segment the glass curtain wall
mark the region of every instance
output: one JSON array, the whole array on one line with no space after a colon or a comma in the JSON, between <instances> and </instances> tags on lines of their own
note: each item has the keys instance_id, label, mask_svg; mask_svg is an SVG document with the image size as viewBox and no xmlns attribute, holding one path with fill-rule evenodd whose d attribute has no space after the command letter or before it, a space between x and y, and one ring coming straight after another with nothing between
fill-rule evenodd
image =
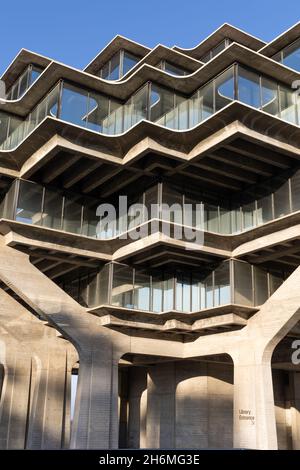
<instances>
[{"instance_id":1,"label":"glass curtain wall","mask_svg":"<svg viewBox=\"0 0 300 470\"><path fill-rule=\"evenodd\" d=\"M13 120L4 125L0 132L0 149L7 150L14 148L48 115L106 135L116 135L126 131L142 120L147 120L171 129L182 130L194 127L232 102L236 100L271 114L299 126L298 95L297 90L293 90L246 68L235 64L202 87L190 98L175 93L171 90L149 82L132 95L127 102L122 104L111 98L95 92L90 92L79 87L63 82L55 87L28 116L26 120L17 125ZM1 113L1 120L5 120Z\"/></svg>"},{"instance_id":2,"label":"glass curtain wall","mask_svg":"<svg viewBox=\"0 0 300 470\"><path fill-rule=\"evenodd\" d=\"M115 54L112 57L99 71L97 75L102 78L106 80L119 80L123 76L139 62L140 58L124 50L120 50Z\"/></svg>"},{"instance_id":3,"label":"glass curtain wall","mask_svg":"<svg viewBox=\"0 0 300 470\"><path fill-rule=\"evenodd\" d=\"M280 62L286 66L296 70L300 72L300 38L294 42L286 47L274 56L273 55L273 59L279 62Z\"/></svg>"},{"instance_id":4,"label":"glass curtain wall","mask_svg":"<svg viewBox=\"0 0 300 470\"><path fill-rule=\"evenodd\" d=\"M242 232L300 210L300 168L290 178L276 177L260 186L255 186L244 192L240 201L233 200L225 205L221 205L203 196L194 197L179 188L166 183L159 183L149 188L138 197L128 202L128 207L133 209L135 204L136 212L131 210L128 214L119 215L117 210L115 223L109 225L95 214L100 201L92 198L82 198L74 194L47 187L25 180L15 180L5 196L1 204L3 218L14 219L25 223L37 225L95 238L105 239L117 236L152 219L158 219L179 226L185 226L216 233L231 234ZM31 211L34 216L23 216ZM18 201L17 212L15 207L14 200Z\"/></svg>"},{"instance_id":5,"label":"glass curtain wall","mask_svg":"<svg viewBox=\"0 0 300 470\"><path fill-rule=\"evenodd\" d=\"M6 97L7 100L16 100L22 97L27 90L36 80L40 75L42 73L43 69L34 65L30 64L20 76L13 85L10 89Z\"/></svg>"},{"instance_id":6,"label":"glass curtain wall","mask_svg":"<svg viewBox=\"0 0 300 470\"><path fill-rule=\"evenodd\" d=\"M165 71L170 74L176 76L184 76L190 74L190 72L189 72L181 67L180 67L169 62L165 60L162 60L157 66L157 68L161 68L160 69Z\"/></svg>"},{"instance_id":7,"label":"glass curtain wall","mask_svg":"<svg viewBox=\"0 0 300 470\"><path fill-rule=\"evenodd\" d=\"M258 306L264 303L281 284L286 276L286 273L279 271L269 271L240 260L225 260L214 269L200 268L200 272L172 271L149 272L116 262L106 264L98 273L92 272L89 276L85 276L79 281L72 281L63 286L66 291L76 293L76 298L91 308L100 305L109 305L129 309L135 309L159 313L169 311L188 312L194 312L230 304L235 304L245 306Z\"/></svg>"},{"instance_id":8,"label":"glass curtain wall","mask_svg":"<svg viewBox=\"0 0 300 470\"><path fill-rule=\"evenodd\" d=\"M201 62L206 63L208 62L218 54L221 52L231 44L233 42L228 38L226 38L223 40L208 52L199 59Z\"/></svg>"}]
</instances>

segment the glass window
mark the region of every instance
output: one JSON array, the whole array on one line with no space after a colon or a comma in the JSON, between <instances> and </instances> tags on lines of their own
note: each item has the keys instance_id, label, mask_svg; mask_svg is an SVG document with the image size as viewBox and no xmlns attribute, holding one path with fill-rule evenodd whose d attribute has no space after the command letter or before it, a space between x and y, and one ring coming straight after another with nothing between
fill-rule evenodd
<instances>
[{"instance_id":1,"label":"glass window","mask_svg":"<svg viewBox=\"0 0 300 470\"><path fill-rule=\"evenodd\" d=\"M156 183L156 185L150 188L145 191L145 204L146 212L145 216L148 216L148 220L152 219L153 218L158 218L159 214L158 213L158 206L159 200L158 195L159 187Z\"/></svg>"},{"instance_id":2,"label":"glass window","mask_svg":"<svg viewBox=\"0 0 300 470\"><path fill-rule=\"evenodd\" d=\"M204 283L205 285L205 298L206 296L205 308L212 308L214 305L213 285L213 275L211 272L211 274L207 276Z\"/></svg>"},{"instance_id":3,"label":"glass window","mask_svg":"<svg viewBox=\"0 0 300 470\"><path fill-rule=\"evenodd\" d=\"M41 212L42 208L43 188L37 184L24 181L20 181L20 185L16 213L16 221L23 222L28 224L37 225L41 225Z\"/></svg>"},{"instance_id":4,"label":"glass window","mask_svg":"<svg viewBox=\"0 0 300 470\"><path fill-rule=\"evenodd\" d=\"M110 291L109 281L110 277L110 272L112 268L113 264L106 264L101 270L99 274L99 279L98 283L99 287L99 305L106 305L110 303L111 302L110 297L111 292Z\"/></svg>"},{"instance_id":5,"label":"glass window","mask_svg":"<svg viewBox=\"0 0 300 470\"><path fill-rule=\"evenodd\" d=\"M274 206L275 218L278 218L287 214L291 212L289 196L289 181L287 180L285 181L281 179L277 180L279 181L274 180Z\"/></svg>"},{"instance_id":6,"label":"glass window","mask_svg":"<svg viewBox=\"0 0 300 470\"><path fill-rule=\"evenodd\" d=\"M160 118L165 118L167 114L174 108L174 93L168 90L152 84L151 86L150 107L150 121L157 122L162 125L165 125L165 120Z\"/></svg>"},{"instance_id":7,"label":"glass window","mask_svg":"<svg viewBox=\"0 0 300 470\"><path fill-rule=\"evenodd\" d=\"M109 64L110 66L109 60L103 67L101 70L101 77L104 79L108 80L109 78Z\"/></svg>"},{"instance_id":8,"label":"glass window","mask_svg":"<svg viewBox=\"0 0 300 470\"><path fill-rule=\"evenodd\" d=\"M243 218L243 229L249 229L255 226L256 225L255 212L255 201L253 201L246 204L243 204L242 208Z\"/></svg>"},{"instance_id":9,"label":"glass window","mask_svg":"<svg viewBox=\"0 0 300 470\"><path fill-rule=\"evenodd\" d=\"M164 274L163 287L163 311L167 311L175 309L174 308L174 277L170 274L166 273Z\"/></svg>"},{"instance_id":10,"label":"glass window","mask_svg":"<svg viewBox=\"0 0 300 470\"><path fill-rule=\"evenodd\" d=\"M64 120L71 123L84 127L86 126L88 111L88 93L80 88L64 83L62 96L61 111L60 119Z\"/></svg>"},{"instance_id":11,"label":"glass window","mask_svg":"<svg viewBox=\"0 0 300 470\"><path fill-rule=\"evenodd\" d=\"M15 180L12 184L7 192L1 202L0 209L0 217L2 218L15 220L14 207L14 202L17 189L17 180Z\"/></svg>"},{"instance_id":12,"label":"glass window","mask_svg":"<svg viewBox=\"0 0 300 470\"><path fill-rule=\"evenodd\" d=\"M234 303L237 304L249 306L253 305L253 299L252 276L252 271L251 266L247 263L234 260Z\"/></svg>"},{"instance_id":13,"label":"glass window","mask_svg":"<svg viewBox=\"0 0 300 470\"><path fill-rule=\"evenodd\" d=\"M192 302L191 309L194 313L195 312L199 311L201 308L201 280L197 276L193 275L192 280L191 290Z\"/></svg>"},{"instance_id":14,"label":"glass window","mask_svg":"<svg viewBox=\"0 0 300 470\"><path fill-rule=\"evenodd\" d=\"M225 207L220 207L220 233L225 234L230 234L231 232L231 226L230 209Z\"/></svg>"},{"instance_id":15,"label":"glass window","mask_svg":"<svg viewBox=\"0 0 300 470\"><path fill-rule=\"evenodd\" d=\"M59 84L53 88L51 92L47 95L46 99L47 103L47 114L52 117L58 117L58 103L60 90L60 86Z\"/></svg>"},{"instance_id":16,"label":"glass window","mask_svg":"<svg viewBox=\"0 0 300 470\"><path fill-rule=\"evenodd\" d=\"M189 116L189 101L184 98L179 96L175 96L176 115L177 119L175 123L174 122L174 127L168 125L168 121L167 123L167 127L171 127L172 128L181 130L183 129L187 129L189 126L188 118Z\"/></svg>"},{"instance_id":17,"label":"glass window","mask_svg":"<svg viewBox=\"0 0 300 470\"><path fill-rule=\"evenodd\" d=\"M29 86L35 82L38 77L39 77L43 70L43 69L40 68L35 66L32 66L31 73L30 72L29 82L28 86Z\"/></svg>"},{"instance_id":18,"label":"glass window","mask_svg":"<svg viewBox=\"0 0 300 470\"><path fill-rule=\"evenodd\" d=\"M30 70L28 67L27 70L23 73L19 79L19 85L18 94L18 98L22 97L27 89L28 89L29 85Z\"/></svg>"},{"instance_id":19,"label":"glass window","mask_svg":"<svg viewBox=\"0 0 300 470\"><path fill-rule=\"evenodd\" d=\"M296 96L295 92L288 88L281 85L280 86L280 118L292 123L297 124L297 111L295 101L295 96Z\"/></svg>"},{"instance_id":20,"label":"glass window","mask_svg":"<svg viewBox=\"0 0 300 470\"><path fill-rule=\"evenodd\" d=\"M8 135L9 125L9 115L8 115L4 113L0 112L0 144L4 142L6 139Z\"/></svg>"},{"instance_id":21,"label":"glass window","mask_svg":"<svg viewBox=\"0 0 300 470\"><path fill-rule=\"evenodd\" d=\"M162 220L173 222L182 225L183 223L183 195L178 191L173 188L169 187L167 184L163 184L162 199Z\"/></svg>"},{"instance_id":22,"label":"glass window","mask_svg":"<svg viewBox=\"0 0 300 470\"><path fill-rule=\"evenodd\" d=\"M262 305L268 298L268 273L262 269L258 268L259 267L254 267L254 281L255 297L254 304L257 306Z\"/></svg>"},{"instance_id":23,"label":"glass window","mask_svg":"<svg viewBox=\"0 0 300 470\"><path fill-rule=\"evenodd\" d=\"M260 108L261 104L260 95L259 76L255 73L245 69L239 66L238 69L238 100L249 105L256 108Z\"/></svg>"},{"instance_id":24,"label":"glass window","mask_svg":"<svg viewBox=\"0 0 300 470\"><path fill-rule=\"evenodd\" d=\"M191 280L189 275L184 273L177 273L176 280L176 310L179 311L187 312L191 310Z\"/></svg>"},{"instance_id":25,"label":"glass window","mask_svg":"<svg viewBox=\"0 0 300 470\"><path fill-rule=\"evenodd\" d=\"M164 66L164 70L169 73L176 76L180 76L188 74L189 73L185 70L166 61L165 60Z\"/></svg>"},{"instance_id":26,"label":"glass window","mask_svg":"<svg viewBox=\"0 0 300 470\"><path fill-rule=\"evenodd\" d=\"M133 95L130 99L124 106L124 130L126 130L143 119L147 119L148 99L148 84L144 85L138 92Z\"/></svg>"},{"instance_id":27,"label":"glass window","mask_svg":"<svg viewBox=\"0 0 300 470\"><path fill-rule=\"evenodd\" d=\"M123 60L123 74L121 75L124 75L138 63L139 60L140 59L132 54L131 54L126 51L124 51Z\"/></svg>"},{"instance_id":28,"label":"glass window","mask_svg":"<svg viewBox=\"0 0 300 470\"><path fill-rule=\"evenodd\" d=\"M234 98L234 68L232 67L226 71L219 76L215 80L215 112L221 109L231 102Z\"/></svg>"},{"instance_id":29,"label":"glass window","mask_svg":"<svg viewBox=\"0 0 300 470\"><path fill-rule=\"evenodd\" d=\"M210 59L211 61L212 55L211 50L210 52L209 52L200 58L200 61L204 63L207 63Z\"/></svg>"},{"instance_id":30,"label":"glass window","mask_svg":"<svg viewBox=\"0 0 300 470\"><path fill-rule=\"evenodd\" d=\"M292 205L292 211L296 211L300 210L300 169L298 169L291 178L291 185Z\"/></svg>"},{"instance_id":31,"label":"glass window","mask_svg":"<svg viewBox=\"0 0 300 470\"><path fill-rule=\"evenodd\" d=\"M88 306L90 307L94 307L100 305L99 298L100 285L99 280L99 273L95 272L96 273L90 273L88 277Z\"/></svg>"},{"instance_id":32,"label":"glass window","mask_svg":"<svg viewBox=\"0 0 300 470\"><path fill-rule=\"evenodd\" d=\"M294 43L287 47L282 51L283 53L283 64L298 71L300 71L300 39L294 42Z\"/></svg>"},{"instance_id":33,"label":"glass window","mask_svg":"<svg viewBox=\"0 0 300 470\"><path fill-rule=\"evenodd\" d=\"M120 77L120 52L118 52L111 58L110 63L110 68L109 79L112 80L118 80Z\"/></svg>"},{"instance_id":34,"label":"glass window","mask_svg":"<svg viewBox=\"0 0 300 470\"><path fill-rule=\"evenodd\" d=\"M44 202L43 215L43 226L55 229L61 229L62 209L63 198L61 194L57 191L51 190L47 188L45 190Z\"/></svg>"},{"instance_id":35,"label":"glass window","mask_svg":"<svg viewBox=\"0 0 300 470\"><path fill-rule=\"evenodd\" d=\"M213 57L214 57L218 54L223 50L226 48L226 39L225 39L221 41L218 45L213 48L211 52L212 56Z\"/></svg>"},{"instance_id":36,"label":"glass window","mask_svg":"<svg viewBox=\"0 0 300 470\"><path fill-rule=\"evenodd\" d=\"M98 132L103 132L103 122L107 117L109 113L109 100L107 97L94 93L90 93L88 101L87 122L87 126L88 128Z\"/></svg>"},{"instance_id":37,"label":"glass window","mask_svg":"<svg viewBox=\"0 0 300 470\"><path fill-rule=\"evenodd\" d=\"M278 87L277 83L266 78L262 77L262 110L270 114L278 116L279 112L278 89Z\"/></svg>"},{"instance_id":38,"label":"glass window","mask_svg":"<svg viewBox=\"0 0 300 470\"><path fill-rule=\"evenodd\" d=\"M272 220L273 216L272 209L272 195L270 194L264 197L259 199L257 202L257 222L258 224L262 224Z\"/></svg>"},{"instance_id":39,"label":"glass window","mask_svg":"<svg viewBox=\"0 0 300 470\"><path fill-rule=\"evenodd\" d=\"M195 126L199 123L200 123L202 119L201 110L201 105L202 99L200 95L198 90L191 98L189 101L189 128L191 128Z\"/></svg>"},{"instance_id":40,"label":"glass window","mask_svg":"<svg viewBox=\"0 0 300 470\"><path fill-rule=\"evenodd\" d=\"M135 270L134 285L134 308L142 310L150 310L150 276L139 271Z\"/></svg>"},{"instance_id":41,"label":"glass window","mask_svg":"<svg viewBox=\"0 0 300 470\"><path fill-rule=\"evenodd\" d=\"M201 120L203 120L207 118L213 114L214 112L214 85L212 80L210 83L209 83L199 90L201 106Z\"/></svg>"},{"instance_id":42,"label":"glass window","mask_svg":"<svg viewBox=\"0 0 300 470\"><path fill-rule=\"evenodd\" d=\"M242 212L239 204L238 203L234 203L230 213L231 219L231 227L232 233L237 233L241 231L242 229Z\"/></svg>"},{"instance_id":43,"label":"glass window","mask_svg":"<svg viewBox=\"0 0 300 470\"><path fill-rule=\"evenodd\" d=\"M34 65L29 65L25 70L19 77L11 88L7 95L7 99L11 100L15 100L21 98L27 90L35 81L38 78L42 71L41 67L32 66Z\"/></svg>"},{"instance_id":44,"label":"glass window","mask_svg":"<svg viewBox=\"0 0 300 470\"><path fill-rule=\"evenodd\" d=\"M204 214L205 218L205 226L208 231L218 233L219 231L219 221L218 206L211 205L207 204L204 205L205 210Z\"/></svg>"},{"instance_id":45,"label":"glass window","mask_svg":"<svg viewBox=\"0 0 300 470\"><path fill-rule=\"evenodd\" d=\"M64 203L63 226L63 230L68 232L81 234L81 231L82 206L81 203L76 201L76 199L66 195Z\"/></svg>"},{"instance_id":46,"label":"glass window","mask_svg":"<svg viewBox=\"0 0 300 470\"><path fill-rule=\"evenodd\" d=\"M163 309L163 286L162 275L160 274L154 274L152 278L152 310L155 312L161 312Z\"/></svg>"},{"instance_id":47,"label":"glass window","mask_svg":"<svg viewBox=\"0 0 300 470\"><path fill-rule=\"evenodd\" d=\"M112 298L111 302L113 306L114 305L126 308L134 308L133 295L133 268L121 264L113 263L113 269L112 292Z\"/></svg>"},{"instance_id":48,"label":"glass window","mask_svg":"<svg viewBox=\"0 0 300 470\"><path fill-rule=\"evenodd\" d=\"M225 262L216 268L214 276L215 277L214 282L214 306L222 305L231 303L231 299L230 276L230 269L229 271L230 264L229 262Z\"/></svg>"},{"instance_id":49,"label":"glass window","mask_svg":"<svg viewBox=\"0 0 300 470\"><path fill-rule=\"evenodd\" d=\"M90 207L86 206L84 207L83 218L83 222L82 233L83 235L96 238L98 234L97 233L97 228L99 220L99 217L96 216L96 213L97 207L93 206Z\"/></svg>"}]
</instances>

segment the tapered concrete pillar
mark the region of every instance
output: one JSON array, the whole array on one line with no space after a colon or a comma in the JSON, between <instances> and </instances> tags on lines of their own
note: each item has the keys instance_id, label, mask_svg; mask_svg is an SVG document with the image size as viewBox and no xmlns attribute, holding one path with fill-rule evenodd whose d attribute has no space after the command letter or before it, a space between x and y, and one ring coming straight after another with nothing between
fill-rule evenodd
<instances>
[{"instance_id":1,"label":"tapered concrete pillar","mask_svg":"<svg viewBox=\"0 0 300 470\"><path fill-rule=\"evenodd\" d=\"M290 404L291 424L292 446L294 450L300 450L300 372L290 372L290 385L291 399Z\"/></svg>"},{"instance_id":2,"label":"tapered concrete pillar","mask_svg":"<svg viewBox=\"0 0 300 470\"><path fill-rule=\"evenodd\" d=\"M19 406L18 419L18 426L9 430L10 436L6 444L9 448L48 449L62 449L68 431L69 424L66 418L66 413L70 400L67 387L67 376L71 374L71 364L77 360L77 356L72 345L62 338L58 338L55 330L46 325L35 317L22 305L7 293L0 289L0 323L2 327L2 334L6 347L4 358L5 369L1 424L7 428L6 421L11 425L12 419L6 417L11 415L15 419L16 411ZM15 394L18 401L17 405L11 406L13 413L9 412L8 400L13 399ZM23 434L23 438L18 438L19 433ZM20 405L21 400L24 404Z\"/></svg>"},{"instance_id":3,"label":"tapered concrete pillar","mask_svg":"<svg viewBox=\"0 0 300 470\"><path fill-rule=\"evenodd\" d=\"M207 363L195 362L188 361L176 363L176 388L175 392L176 402L176 448L208 448L208 434L209 408Z\"/></svg>"},{"instance_id":4,"label":"tapered concrete pillar","mask_svg":"<svg viewBox=\"0 0 300 470\"><path fill-rule=\"evenodd\" d=\"M277 440L273 386L270 360L266 361L256 356L254 352L249 347L244 351L240 351L237 357L233 356L234 362L234 442L233 444L235 448L264 449L277 449Z\"/></svg>"},{"instance_id":5,"label":"tapered concrete pillar","mask_svg":"<svg viewBox=\"0 0 300 470\"><path fill-rule=\"evenodd\" d=\"M0 279L6 284L37 312L67 338L75 347L78 353L80 365L74 416L71 433L71 448L116 448L118 444L118 363L121 356L130 350L130 337L112 332L101 326L99 318L90 314L74 300L30 263L28 256L18 251L3 245L0 249Z\"/></svg>"},{"instance_id":6,"label":"tapered concrete pillar","mask_svg":"<svg viewBox=\"0 0 300 470\"><path fill-rule=\"evenodd\" d=\"M69 423L70 417L67 411L70 403L70 390L68 386L68 381L71 374L70 364L68 364L68 349L59 347L55 350L53 347L47 353L41 354L37 361L35 377L33 377L32 390L31 411L29 419L27 437L27 443L26 447L29 449L60 449L66 446L66 438L68 446L70 437Z\"/></svg>"},{"instance_id":7,"label":"tapered concrete pillar","mask_svg":"<svg viewBox=\"0 0 300 470\"><path fill-rule=\"evenodd\" d=\"M80 364L75 408L75 413L72 426L71 437L71 448L87 448L92 449L107 448L111 449L118 448L118 436L119 432L118 419L118 367L119 357L113 357L111 353L111 346L109 340L105 346L102 342L100 351L93 351L93 355L79 356Z\"/></svg>"},{"instance_id":8,"label":"tapered concrete pillar","mask_svg":"<svg viewBox=\"0 0 300 470\"><path fill-rule=\"evenodd\" d=\"M171 448L175 447L175 363L168 363L166 364L158 364L148 368L147 395L147 413L146 424L147 448Z\"/></svg>"},{"instance_id":9,"label":"tapered concrete pillar","mask_svg":"<svg viewBox=\"0 0 300 470\"><path fill-rule=\"evenodd\" d=\"M130 383L129 392L129 402L128 425L128 435L127 444L129 448L142 448L146 446L146 425L147 403L147 372L145 367L133 367L128 373L129 385Z\"/></svg>"},{"instance_id":10,"label":"tapered concrete pillar","mask_svg":"<svg viewBox=\"0 0 300 470\"><path fill-rule=\"evenodd\" d=\"M2 347L5 347L5 356L3 359L3 365L4 373L1 397L0 406L0 449L24 449L26 444L26 431L30 402L31 368L32 364L30 352L25 350L12 338L10 338L7 334L5 340L0 332L0 338L2 343Z\"/></svg>"}]
</instances>

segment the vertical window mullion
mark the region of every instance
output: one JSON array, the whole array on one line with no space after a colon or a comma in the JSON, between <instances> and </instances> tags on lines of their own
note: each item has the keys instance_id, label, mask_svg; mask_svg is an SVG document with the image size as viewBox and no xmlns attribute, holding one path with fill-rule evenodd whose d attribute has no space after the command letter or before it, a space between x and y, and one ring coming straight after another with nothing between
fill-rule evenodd
<instances>
[{"instance_id":1,"label":"vertical window mullion","mask_svg":"<svg viewBox=\"0 0 300 470\"><path fill-rule=\"evenodd\" d=\"M124 63L124 50L123 48L120 52L119 63L119 79L121 79L124 74L124 69L123 71Z\"/></svg>"},{"instance_id":2,"label":"vertical window mullion","mask_svg":"<svg viewBox=\"0 0 300 470\"><path fill-rule=\"evenodd\" d=\"M64 221L65 207L65 196L63 196L62 201L61 219L60 228L62 230L64 225Z\"/></svg>"},{"instance_id":3,"label":"vertical window mullion","mask_svg":"<svg viewBox=\"0 0 300 470\"><path fill-rule=\"evenodd\" d=\"M43 226L43 219L44 221L43 216L44 211L45 199L45 187L43 187L42 195L41 208L41 226Z\"/></svg>"}]
</instances>

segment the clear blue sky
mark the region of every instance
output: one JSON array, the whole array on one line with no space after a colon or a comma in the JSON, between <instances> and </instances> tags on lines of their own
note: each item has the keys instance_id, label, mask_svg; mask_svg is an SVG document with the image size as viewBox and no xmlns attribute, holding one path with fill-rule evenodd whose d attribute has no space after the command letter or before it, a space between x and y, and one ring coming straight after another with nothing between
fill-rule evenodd
<instances>
[{"instance_id":1,"label":"clear blue sky","mask_svg":"<svg viewBox=\"0 0 300 470\"><path fill-rule=\"evenodd\" d=\"M295 23L300 19L299 0L147 0L52 0L47 2L40 0L13 0L9 2L1 2L0 12L1 26L0 57L0 72L1 74L22 47L35 51L78 68L82 68L118 33L151 47L159 42L169 46L176 44L185 47L193 47L224 22L228 22L246 31L267 41L270 40Z\"/></svg>"}]
</instances>

